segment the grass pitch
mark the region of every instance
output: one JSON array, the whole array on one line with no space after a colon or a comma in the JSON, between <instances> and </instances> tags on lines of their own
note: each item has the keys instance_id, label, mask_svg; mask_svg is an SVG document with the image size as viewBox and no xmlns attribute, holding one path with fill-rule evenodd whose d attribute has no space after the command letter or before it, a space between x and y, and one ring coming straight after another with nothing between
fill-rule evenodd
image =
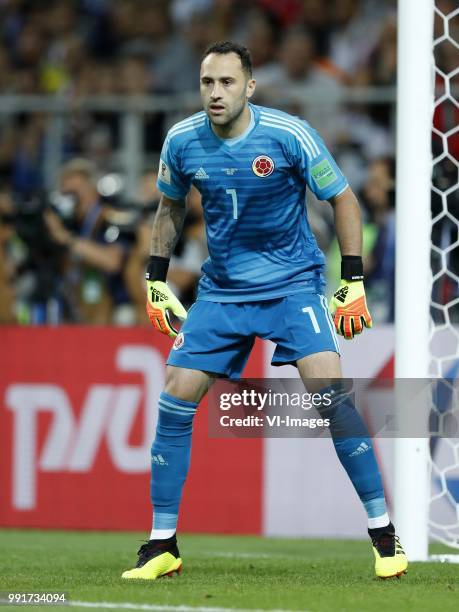
<instances>
[{"instance_id":1,"label":"grass pitch","mask_svg":"<svg viewBox=\"0 0 459 612\"><path fill-rule=\"evenodd\" d=\"M212 611L257 609L270 610L347 611L455 611L459 609L459 565L424 563L411 563L408 574L400 579L382 581L374 578L372 553L369 542L341 540L302 540L225 536L180 536L179 543L185 569L180 577L166 578L151 582L128 582L120 579L120 572L135 565L136 553L144 534L120 533L36 531L32 530L0 530L0 591L26 592L67 592L72 610L178 610L185 612L197 609ZM33 612L53 608L36 605L29 609ZM446 548L436 547L435 552L447 552Z\"/></svg>"}]
</instances>

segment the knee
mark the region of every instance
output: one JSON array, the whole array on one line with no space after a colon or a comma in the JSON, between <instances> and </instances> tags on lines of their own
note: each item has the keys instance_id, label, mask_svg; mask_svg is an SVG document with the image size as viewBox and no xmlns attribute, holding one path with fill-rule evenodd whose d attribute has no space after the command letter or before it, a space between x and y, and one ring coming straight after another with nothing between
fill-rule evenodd
<instances>
[{"instance_id":1,"label":"knee","mask_svg":"<svg viewBox=\"0 0 459 612\"><path fill-rule=\"evenodd\" d=\"M168 367L166 371L166 377L164 391L168 394L182 400L193 401L184 395L185 389L185 385L182 383L180 375L176 368L170 368Z\"/></svg>"},{"instance_id":2,"label":"knee","mask_svg":"<svg viewBox=\"0 0 459 612\"><path fill-rule=\"evenodd\" d=\"M168 366L166 370L166 377L164 391L168 394L180 400L199 403L200 400L207 390L207 386L200 379L199 375L192 370L187 370L180 368Z\"/></svg>"},{"instance_id":3,"label":"knee","mask_svg":"<svg viewBox=\"0 0 459 612\"><path fill-rule=\"evenodd\" d=\"M354 403L354 394L352 388L348 389L340 383L329 387L321 391L322 397L328 399L317 410L322 418L327 418L330 422L330 431L333 437L348 438L355 439L362 437L367 438L369 435L367 428Z\"/></svg>"}]
</instances>

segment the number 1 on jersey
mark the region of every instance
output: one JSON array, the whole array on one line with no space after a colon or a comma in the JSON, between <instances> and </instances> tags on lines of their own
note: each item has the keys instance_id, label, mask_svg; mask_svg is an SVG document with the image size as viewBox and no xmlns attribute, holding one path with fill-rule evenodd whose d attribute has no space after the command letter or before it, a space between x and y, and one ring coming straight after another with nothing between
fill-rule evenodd
<instances>
[{"instance_id":1,"label":"number 1 on jersey","mask_svg":"<svg viewBox=\"0 0 459 612\"><path fill-rule=\"evenodd\" d=\"M238 217L237 202L237 196L236 189L232 188L229 188L225 190L227 194L231 195L233 207L233 219L237 219Z\"/></svg>"}]
</instances>

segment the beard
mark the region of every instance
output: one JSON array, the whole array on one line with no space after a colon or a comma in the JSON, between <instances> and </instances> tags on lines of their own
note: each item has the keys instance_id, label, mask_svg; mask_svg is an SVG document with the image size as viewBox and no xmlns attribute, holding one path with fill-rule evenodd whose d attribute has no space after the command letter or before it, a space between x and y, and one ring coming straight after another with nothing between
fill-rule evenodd
<instances>
[{"instance_id":1,"label":"beard","mask_svg":"<svg viewBox=\"0 0 459 612\"><path fill-rule=\"evenodd\" d=\"M209 110L208 105L206 110L206 114L207 114L211 123L219 127L228 128L238 120L244 111L246 104L246 100L245 96L242 100L238 101L238 103L233 109L229 111L225 108L225 112L221 115L212 115Z\"/></svg>"}]
</instances>

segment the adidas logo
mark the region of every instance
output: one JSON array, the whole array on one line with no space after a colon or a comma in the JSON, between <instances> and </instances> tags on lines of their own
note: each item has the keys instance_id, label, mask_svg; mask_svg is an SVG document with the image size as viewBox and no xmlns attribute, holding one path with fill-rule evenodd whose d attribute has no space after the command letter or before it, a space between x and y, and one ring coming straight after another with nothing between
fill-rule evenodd
<instances>
[{"instance_id":1,"label":"adidas logo","mask_svg":"<svg viewBox=\"0 0 459 612\"><path fill-rule=\"evenodd\" d=\"M206 172L203 167L200 167L195 174L194 178L199 179L208 179L210 178L208 174Z\"/></svg>"},{"instance_id":2,"label":"adidas logo","mask_svg":"<svg viewBox=\"0 0 459 612\"><path fill-rule=\"evenodd\" d=\"M334 294L334 297L339 301L343 303L344 303L349 290L349 288L348 286L344 286Z\"/></svg>"},{"instance_id":3,"label":"adidas logo","mask_svg":"<svg viewBox=\"0 0 459 612\"><path fill-rule=\"evenodd\" d=\"M168 465L168 462L163 458L164 457L160 454L156 455L152 455L152 463L154 463L156 465Z\"/></svg>"},{"instance_id":4,"label":"adidas logo","mask_svg":"<svg viewBox=\"0 0 459 612\"><path fill-rule=\"evenodd\" d=\"M370 447L366 442L362 442L357 448L356 450L349 455L349 457L357 456L366 452L370 449Z\"/></svg>"},{"instance_id":5,"label":"adidas logo","mask_svg":"<svg viewBox=\"0 0 459 612\"><path fill-rule=\"evenodd\" d=\"M168 296L157 289L156 288L152 288L151 295L151 300L153 303L167 301L168 297Z\"/></svg>"}]
</instances>

